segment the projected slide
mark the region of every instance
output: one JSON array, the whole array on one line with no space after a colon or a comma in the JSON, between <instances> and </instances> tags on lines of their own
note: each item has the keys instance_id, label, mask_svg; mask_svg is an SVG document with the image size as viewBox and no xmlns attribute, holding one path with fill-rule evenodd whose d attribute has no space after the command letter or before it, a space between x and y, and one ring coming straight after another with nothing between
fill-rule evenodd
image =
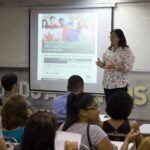
<instances>
[{"instance_id":1,"label":"projected slide","mask_svg":"<svg viewBox=\"0 0 150 150\"><path fill-rule=\"evenodd\" d=\"M87 83L97 83L97 68L95 64L97 57L97 36L98 38L97 25L98 15L96 12L90 13L83 13L78 13L39 13L38 16L38 55L37 64L38 62L37 69L37 80L61 80L68 79L72 75L76 74L82 76L86 84Z\"/></svg>"}]
</instances>

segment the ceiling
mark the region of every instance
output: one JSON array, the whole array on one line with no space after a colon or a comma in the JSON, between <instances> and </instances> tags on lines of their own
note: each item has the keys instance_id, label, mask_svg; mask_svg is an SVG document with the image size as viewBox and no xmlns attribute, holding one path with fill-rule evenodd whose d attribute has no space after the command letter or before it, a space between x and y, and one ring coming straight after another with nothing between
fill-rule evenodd
<instances>
[{"instance_id":1,"label":"ceiling","mask_svg":"<svg viewBox=\"0 0 150 150\"><path fill-rule=\"evenodd\" d=\"M150 0L0 0L0 7L15 6L40 6L53 5L51 6L58 5L70 5L70 4L75 5L90 4L88 5L92 4L96 4L109 5L113 3L120 3L131 2L129 3L134 2L150 2Z\"/></svg>"},{"instance_id":2,"label":"ceiling","mask_svg":"<svg viewBox=\"0 0 150 150\"><path fill-rule=\"evenodd\" d=\"M80 5L84 4L82 5L89 4L103 4L105 5L113 3L112 0L0 0L0 7L11 6L16 6L14 5L19 6L39 6L54 5L52 6L57 5L71 5L69 4L76 5Z\"/></svg>"}]
</instances>

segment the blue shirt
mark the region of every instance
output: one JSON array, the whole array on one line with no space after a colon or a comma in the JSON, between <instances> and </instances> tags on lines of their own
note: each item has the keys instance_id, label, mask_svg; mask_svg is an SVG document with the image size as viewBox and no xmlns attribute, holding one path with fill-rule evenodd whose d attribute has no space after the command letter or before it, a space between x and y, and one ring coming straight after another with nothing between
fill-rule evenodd
<instances>
[{"instance_id":1,"label":"blue shirt","mask_svg":"<svg viewBox=\"0 0 150 150\"><path fill-rule=\"evenodd\" d=\"M52 109L55 114L57 118L57 123L63 123L65 121L66 115L66 108L67 98L70 93L71 92L66 92L64 95L57 97L53 100Z\"/></svg>"},{"instance_id":2,"label":"blue shirt","mask_svg":"<svg viewBox=\"0 0 150 150\"><path fill-rule=\"evenodd\" d=\"M2 130L3 136L10 137L12 137L16 139L18 143L21 143L24 132L24 128L22 127L20 127L14 130Z\"/></svg>"}]
</instances>

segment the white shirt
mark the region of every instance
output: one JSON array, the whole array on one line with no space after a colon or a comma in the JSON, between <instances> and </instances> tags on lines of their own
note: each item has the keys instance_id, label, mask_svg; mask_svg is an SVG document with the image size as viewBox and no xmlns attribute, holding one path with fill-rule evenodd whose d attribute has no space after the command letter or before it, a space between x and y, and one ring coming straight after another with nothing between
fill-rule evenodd
<instances>
[{"instance_id":1,"label":"white shirt","mask_svg":"<svg viewBox=\"0 0 150 150\"><path fill-rule=\"evenodd\" d=\"M134 61L134 56L130 48L127 47L123 49L121 46L114 51L113 47L111 50L109 49L105 52L103 56L103 60L106 66L112 63L117 65L118 64L124 65L125 66L125 70L124 72L113 70L109 70L105 69L104 74L103 83L103 87L107 89L109 89L122 88L127 86L129 82L128 79L128 72L132 70L133 65Z\"/></svg>"}]
</instances>

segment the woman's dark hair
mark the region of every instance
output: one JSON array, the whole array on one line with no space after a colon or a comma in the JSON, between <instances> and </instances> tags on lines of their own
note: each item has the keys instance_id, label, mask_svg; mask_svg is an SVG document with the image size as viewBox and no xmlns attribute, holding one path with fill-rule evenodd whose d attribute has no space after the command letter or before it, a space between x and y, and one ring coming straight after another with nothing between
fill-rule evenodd
<instances>
[{"instance_id":1,"label":"woman's dark hair","mask_svg":"<svg viewBox=\"0 0 150 150\"><path fill-rule=\"evenodd\" d=\"M24 126L24 125L26 121L28 116L27 109L27 103L24 97L20 95L15 95L11 97L9 97L11 98L7 101L2 110L2 124L3 128L8 129L6 130L11 130L16 128L20 126Z\"/></svg>"},{"instance_id":2,"label":"woman's dark hair","mask_svg":"<svg viewBox=\"0 0 150 150\"><path fill-rule=\"evenodd\" d=\"M120 45L123 49L124 48L128 47L126 39L124 34L122 30L120 29L113 29L110 33L110 34L114 33L118 36L119 40L119 47ZM112 44L109 48L110 50L112 48Z\"/></svg>"},{"instance_id":3,"label":"woman's dark hair","mask_svg":"<svg viewBox=\"0 0 150 150\"><path fill-rule=\"evenodd\" d=\"M21 150L54 150L54 143L56 132L56 120L54 114L49 112L43 111L45 112L40 111L30 117L26 124L25 128L22 142L21 146Z\"/></svg>"},{"instance_id":4,"label":"woman's dark hair","mask_svg":"<svg viewBox=\"0 0 150 150\"><path fill-rule=\"evenodd\" d=\"M71 93L68 97L67 102L67 114L66 118L65 123L62 129L63 131L67 130L70 126L79 121L80 117L79 114L81 109L85 109L92 104L93 100L94 100L94 96L90 94L86 93L81 93L77 95Z\"/></svg>"},{"instance_id":5,"label":"woman's dark hair","mask_svg":"<svg viewBox=\"0 0 150 150\"><path fill-rule=\"evenodd\" d=\"M113 119L119 120L121 119L125 120L129 118L128 117L130 114L132 110L133 106L133 99L127 92L123 91L118 91L120 92L117 92L111 95L109 99L108 100L107 106L106 107L106 111L109 116Z\"/></svg>"},{"instance_id":6,"label":"woman's dark hair","mask_svg":"<svg viewBox=\"0 0 150 150\"><path fill-rule=\"evenodd\" d=\"M48 23L46 19L43 19L42 22L42 28L44 28L43 23L46 22L46 24L45 28L48 28Z\"/></svg>"}]
</instances>

